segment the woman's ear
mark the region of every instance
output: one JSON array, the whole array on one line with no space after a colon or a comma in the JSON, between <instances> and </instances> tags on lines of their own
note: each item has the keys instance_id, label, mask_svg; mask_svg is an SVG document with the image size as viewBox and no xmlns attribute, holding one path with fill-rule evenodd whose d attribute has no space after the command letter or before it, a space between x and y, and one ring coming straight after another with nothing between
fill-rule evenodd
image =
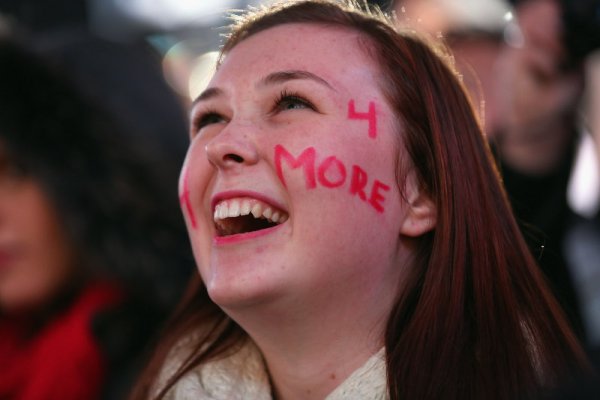
<instances>
[{"instance_id":1,"label":"woman's ear","mask_svg":"<svg viewBox=\"0 0 600 400\"><path fill-rule=\"evenodd\" d=\"M410 171L406 176L404 188L404 198L406 202L407 211L399 233L406 236L415 237L425 234L435 227L437 219L437 210L435 204L426 193L424 193L417 181L414 171Z\"/></svg>"}]
</instances>

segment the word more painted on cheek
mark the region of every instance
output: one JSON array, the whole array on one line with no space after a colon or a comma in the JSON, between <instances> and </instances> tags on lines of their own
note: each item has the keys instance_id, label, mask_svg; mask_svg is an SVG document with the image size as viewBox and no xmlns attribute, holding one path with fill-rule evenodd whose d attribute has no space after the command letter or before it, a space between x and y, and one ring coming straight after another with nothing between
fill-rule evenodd
<instances>
[{"instance_id":1,"label":"word more painted on cheek","mask_svg":"<svg viewBox=\"0 0 600 400\"><path fill-rule=\"evenodd\" d=\"M317 165L317 154L315 148L311 146L302 151L297 157L293 156L286 148L279 144L275 146L275 155L274 159L278 176L285 186L285 181L282 162L284 162L292 169L303 168L307 190L317 188L317 182L322 186L328 188L337 188L342 186L347 182L348 174L345 164L334 156L329 156L325 158ZM357 196L368 204L380 213L384 213L384 192L390 190L389 186L383 183L378 180L374 180L369 195L367 196L369 180L367 172L358 165L352 165L348 188L349 195L353 196Z\"/></svg>"}]
</instances>

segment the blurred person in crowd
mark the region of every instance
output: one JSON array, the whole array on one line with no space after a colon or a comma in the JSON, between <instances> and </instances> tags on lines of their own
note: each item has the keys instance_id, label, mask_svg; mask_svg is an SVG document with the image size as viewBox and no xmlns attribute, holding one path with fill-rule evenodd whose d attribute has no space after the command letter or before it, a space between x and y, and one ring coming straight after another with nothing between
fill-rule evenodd
<instances>
[{"instance_id":1,"label":"blurred person in crowd","mask_svg":"<svg viewBox=\"0 0 600 400\"><path fill-rule=\"evenodd\" d=\"M498 125L492 138L499 160L506 187L516 213L522 222L530 244L536 255L556 294L582 337L586 337L583 291L575 285L574 278L579 267L567 246L567 239L573 229L581 220L567 202L567 192L580 139L582 135L581 106L585 85L584 63L588 54L600 45L600 3L596 0L514 0L515 20L506 28L507 40L496 66L497 86L494 93ZM598 263L589 258L586 263Z\"/></svg>"},{"instance_id":2,"label":"blurred person in crowd","mask_svg":"<svg viewBox=\"0 0 600 400\"><path fill-rule=\"evenodd\" d=\"M550 283L581 337L586 336L579 298L584 290L577 291L573 277L575 262L565 249L567 235L574 224L581 222L567 203L567 190L579 141L581 128L580 108L585 86L583 64L586 57L599 43L597 0L560 1L556 0L534 0L512 1L516 7L513 11L502 1L463 2L450 0L433 0L419 1L405 0L396 2L395 9L407 19L414 28L444 37L454 53L457 67L480 115L482 125L495 150L509 197L529 243Z\"/></svg>"},{"instance_id":3,"label":"blurred person in crowd","mask_svg":"<svg viewBox=\"0 0 600 400\"><path fill-rule=\"evenodd\" d=\"M94 51L93 41L76 40L77 45L46 47L43 53L27 39L3 36L0 40L0 361L0 398L34 400L47 398L66 399L122 398L136 375L146 349L179 295L181 284L187 279L191 258L178 206L176 182L178 169L183 158L185 137L183 111L174 114L164 110L177 110L177 98L162 86L140 74L116 51ZM110 65L112 73L119 74L120 86L103 80L91 66ZM117 107L111 100L137 97L140 102ZM149 70L154 60L147 56L137 61Z\"/></svg>"},{"instance_id":4,"label":"blurred person in crowd","mask_svg":"<svg viewBox=\"0 0 600 400\"><path fill-rule=\"evenodd\" d=\"M173 321L132 398L137 399L420 399L532 399L587 369L585 357L533 259L514 220L489 149L463 87L450 66L447 54L381 15L364 12L355 2L315 0L282 3L237 16L216 72L207 89L193 103L188 154L180 178L181 203L198 270Z\"/></svg>"},{"instance_id":5,"label":"blurred person in crowd","mask_svg":"<svg viewBox=\"0 0 600 400\"><path fill-rule=\"evenodd\" d=\"M453 51L457 67L480 115L485 132L495 148L509 195L532 249L581 338L585 340L589 354L596 365L600 364L600 231L597 219L587 220L574 213L567 201L568 183L573 178L575 155L582 134L581 101L585 92L596 98L595 87L584 81L584 66L588 61L588 55L598 47L600 38L600 1L533 2L518 1L516 10L494 6L495 1L482 1L475 4L488 11L466 6L466 2L447 0L406 1L396 2L396 9L413 27L444 38ZM595 399L600 391L599 381L582 379L575 384L563 387L552 395L552 399ZM591 109L591 119L597 121L598 109ZM596 165L586 165L593 170L583 172L594 176ZM539 135L540 144L527 135ZM513 158L529 164L512 164ZM597 141L599 130L590 131ZM508 146L501 148L503 140L508 140ZM494 18L486 18L489 11Z\"/></svg>"}]
</instances>

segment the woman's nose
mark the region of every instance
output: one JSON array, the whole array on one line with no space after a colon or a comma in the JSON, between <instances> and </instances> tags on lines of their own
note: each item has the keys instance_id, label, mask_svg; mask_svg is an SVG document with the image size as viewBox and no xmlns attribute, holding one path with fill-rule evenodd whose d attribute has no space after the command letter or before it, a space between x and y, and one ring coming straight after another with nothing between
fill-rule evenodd
<instances>
[{"instance_id":1,"label":"woman's nose","mask_svg":"<svg viewBox=\"0 0 600 400\"><path fill-rule=\"evenodd\" d=\"M226 169L233 168L244 165L250 165L258 163L259 155L255 145L250 136L247 132L238 132L244 128L238 126L237 133L235 126L231 125L214 137L206 144L205 148L209 162L219 169Z\"/></svg>"}]
</instances>

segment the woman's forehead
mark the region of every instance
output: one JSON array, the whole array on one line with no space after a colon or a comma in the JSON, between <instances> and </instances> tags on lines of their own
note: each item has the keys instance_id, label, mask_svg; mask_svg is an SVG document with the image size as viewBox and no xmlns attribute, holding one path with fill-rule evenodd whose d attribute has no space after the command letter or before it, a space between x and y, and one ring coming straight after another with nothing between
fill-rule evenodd
<instances>
[{"instance_id":1,"label":"woman's forehead","mask_svg":"<svg viewBox=\"0 0 600 400\"><path fill-rule=\"evenodd\" d=\"M276 26L254 34L236 45L225 55L216 75L234 76L250 73L254 74L259 73L267 74L274 70L304 70L319 74L325 79L333 81L352 79L358 79L360 74L364 78L372 79L376 74L377 67L375 62L364 49L365 44L364 37L361 33L350 29L334 27L322 24L296 23Z\"/></svg>"}]
</instances>

